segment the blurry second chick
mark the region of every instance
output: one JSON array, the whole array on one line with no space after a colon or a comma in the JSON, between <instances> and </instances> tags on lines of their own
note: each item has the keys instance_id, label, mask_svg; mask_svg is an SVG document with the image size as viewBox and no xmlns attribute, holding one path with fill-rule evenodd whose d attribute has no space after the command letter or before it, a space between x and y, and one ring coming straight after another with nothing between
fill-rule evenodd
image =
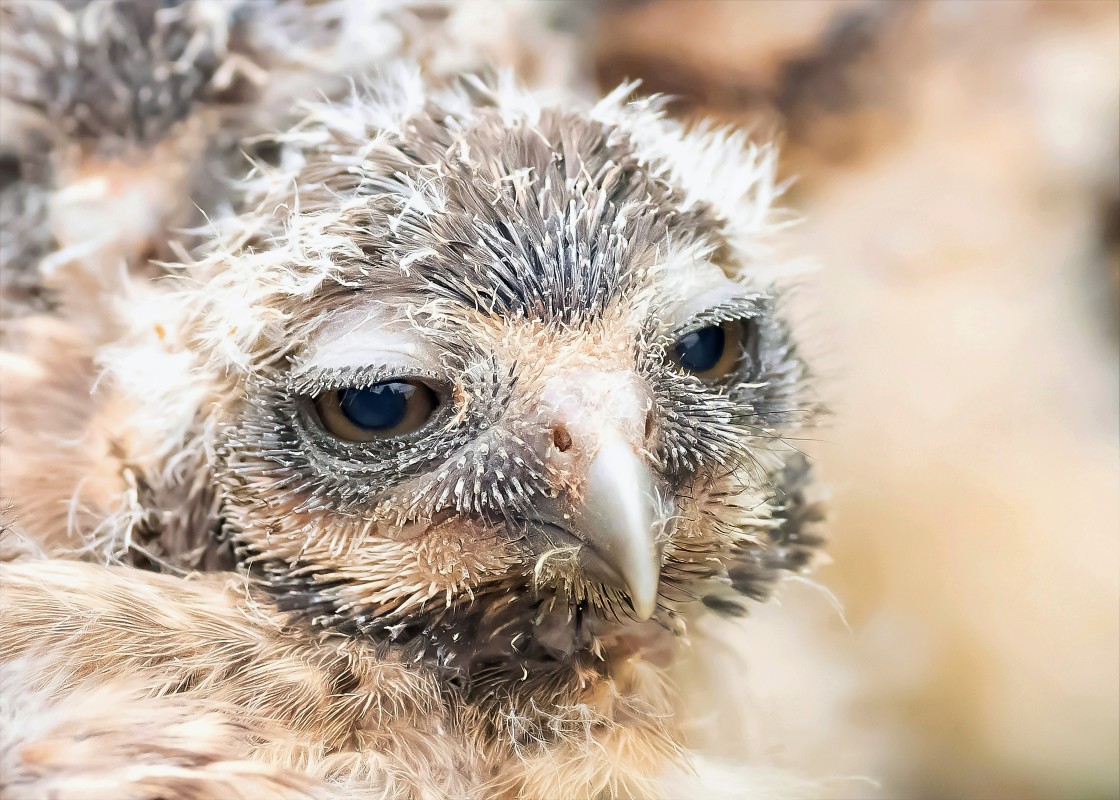
<instances>
[{"instance_id":1,"label":"blurry second chick","mask_svg":"<svg viewBox=\"0 0 1120 800\"><path fill-rule=\"evenodd\" d=\"M122 274L155 275L163 271L151 261L183 254L170 243L198 241L183 230L224 212L237 192L232 180L245 172L246 156L267 159L271 154L254 148L255 137L283 130L302 116L301 102L345 95L353 79L396 57L430 65L434 77L503 63L495 57L516 58L510 44L469 32L462 19L485 4L478 0L458 5L429 0L14 0L0 7L0 188L6 206L24 205L17 217L5 213L0 267L7 275L2 316L12 317L28 311L28 301L49 291L71 320L79 320L97 337L113 325L111 308L123 293Z\"/></svg>"}]
</instances>

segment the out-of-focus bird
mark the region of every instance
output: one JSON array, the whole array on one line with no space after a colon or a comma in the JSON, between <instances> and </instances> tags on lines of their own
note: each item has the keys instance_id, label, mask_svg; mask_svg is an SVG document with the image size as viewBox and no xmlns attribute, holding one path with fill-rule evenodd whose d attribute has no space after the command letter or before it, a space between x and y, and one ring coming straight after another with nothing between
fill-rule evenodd
<instances>
[{"instance_id":1,"label":"out-of-focus bird","mask_svg":"<svg viewBox=\"0 0 1120 800\"><path fill-rule=\"evenodd\" d=\"M158 261L172 259L200 239L186 231L228 211L232 180L244 173L246 157L268 160L268 153L254 147L256 138L285 129L303 116L302 101L344 97L353 78L398 57L423 65L432 78L525 60L517 44L548 36L548 20L516 4L505 14L488 16L524 22L524 39L511 39L500 25L481 33L467 21L488 14L488 0L451 4L437 0L11 0L0 8L0 153L6 162L0 192L5 211L3 227L4 317L40 309L46 296L72 320L82 318L91 335L115 324L106 302L120 295L122 275L159 276ZM562 80L537 70L544 82ZM51 244L46 258L40 253L43 240ZM560 64L574 61L554 52Z\"/></svg>"},{"instance_id":2,"label":"out-of-focus bird","mask_svg":"<svg viewBox=\"0 0 1120 800\"><path fill-rule=\"evenodd\" d=\"M281 139L283 168L259 171L244 213L219 223L221 238L171 286L141 287L130 336L97 354L108 371L78 425L100 454L55 475L71 496L72 523L63 537L31 482L4 486L13 505L8 540L56 556L93 553L141 566L214 568L229 556L237 570L183 577L57 560L4 565L0 639L9 687L24 703L7 707L0 784L7 797L76 796L86 780L128 787L106 797L218 797L235 773L246 797L320 792L323 796L588 798L663 796L666 773L691 767L680 706L663 672L687 645L691 616L743 612L745 598L763 599L781 573L803 569L818 543L804 462L786 442L813 407L764 247L775 227L773 153L723 131L684 129L623 89L593 106L541 104L506 81L435 91L407 70L342 102L324 104ZM52 427L43 397L7 403L23 434L4 459L36 458L34 432ZM95 719L117 710L163 722L133 736ZM80 737L113 743L100 751L80 748ZM746 783L743 796L772 795Z\"/></svg>"},{"instance_id":3,"label":"out-of-focus bird","mask_svg":"<svg viewBox=\"0 0 1120 800\"><path fill-rule=\"evenodd\" d=\"M51 291L72 317L83 316L95 330L99 303L90 301L90 294L115 292L124 269L153 273L150 258L170 256L166 246L173 230L199 221L197 207L211 211L226 193L222 185L236 159L240 138L265 121L264 109L252 109L269 78L265 61L270 54L253 47L245 13L251 4L196 1L173 4L147 0L132 2L42 2L8 2L0 11L0 102L5 120L0 141L9 168L1 193L15 205L35 195L34 225L5 213L3 268L13 284L38 286L37 299ZM26 296L4 296L6 317L26 311ZM53 251L44 259L37 244L46 237Z\"/></svg>"}]
</instances>

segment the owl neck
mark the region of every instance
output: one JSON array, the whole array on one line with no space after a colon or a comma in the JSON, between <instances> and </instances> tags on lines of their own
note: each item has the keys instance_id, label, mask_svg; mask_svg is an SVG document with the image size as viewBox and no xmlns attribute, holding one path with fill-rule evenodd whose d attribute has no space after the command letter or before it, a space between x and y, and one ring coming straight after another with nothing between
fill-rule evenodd
<instances>
[{"instance_id":1,"label":"owl neck","mask_svg":"<svg viewBox=\"0 0 1120 800\"><path fill-rule=\"evenodd\" d=\"M425 663L465 684L472 684L482 675L485 681L524 680L524 671L544 671L558 680L565 670L608 671L614 661L638 657L661 665L670 660L682 637L683 627L678 616L664 613L640 623L624 617L608 618L607 613L581 604L566 604L539 598L523 587L497 585L476 593L469 601L447 607L438 606L400 617L356 610L351 606L341 607L331 585L318 584L312 576L300 575L288 565L277 564L274 569L259 565L253 569L280 609L317 628L368 641L375 646L398 652L411 661Z\"/></svg>"}]
</instances>

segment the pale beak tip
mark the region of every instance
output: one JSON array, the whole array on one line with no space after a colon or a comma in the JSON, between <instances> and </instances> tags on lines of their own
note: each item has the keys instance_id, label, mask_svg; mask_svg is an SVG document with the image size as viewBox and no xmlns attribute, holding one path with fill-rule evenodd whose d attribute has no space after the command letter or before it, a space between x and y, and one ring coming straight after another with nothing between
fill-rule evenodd
<instances>
[{"instance_id":1,"label":"pale beak tip","mask_svg":"<svg viewBox=\"0 0 1120 800\"><path fill-rule=\"evenodd\" d=\"M644 596L638 592L631 589L630 594L631 603L633 607L637 621L642 622L649 620L653 615L656 610L657 602L657 597L656 592Z\"/></svg>"},{"instance_id":2,"label":"pale beak tip","mask_svg":"<svg viewBox=\"0 0 1120 800\"><path fill-rule=\"evenodd\" d=\"M660 577L659 572L656 568L658 562L654 559L648 562L636 560L628 564L630 569L625 571L624 576L625 589L638 621L645 621L651 618L656 610Z\"/></svg>"}]
</instances>

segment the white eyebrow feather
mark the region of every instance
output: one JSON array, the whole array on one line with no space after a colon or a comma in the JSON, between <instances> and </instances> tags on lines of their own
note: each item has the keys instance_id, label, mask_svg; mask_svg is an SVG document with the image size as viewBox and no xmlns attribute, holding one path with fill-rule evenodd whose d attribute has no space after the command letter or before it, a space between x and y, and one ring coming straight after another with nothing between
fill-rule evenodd
<instances>
[{"instance_id":1,"label":"white eyebrow feather","mask_svg":"<svg viewBox=\"0 0 1120 800\"><path fill-rule=\"evenodd\" d=\"M439 365L435 352L411 322L399 313L380 305L342 312L313 334L301 359L293 371L296 376L317 370L359 368L375 365L429 369L434 369Z\"/></svg>"},{"instance_id":2,"label":"white eyebrow feather","mask_svg":"<svg viewBox=\"0 0 1120 800\"><path fill-rule=\"evenodd\" d=\"M745 291L743 284L730 279L720 267L709 262L691 263L687 268L667 269L662 272L659 283L659 295L666 298L672 298L661 314L664 322L670 327L678 327L702 312L744 295Z\"/></svg>"}]
</instances>

